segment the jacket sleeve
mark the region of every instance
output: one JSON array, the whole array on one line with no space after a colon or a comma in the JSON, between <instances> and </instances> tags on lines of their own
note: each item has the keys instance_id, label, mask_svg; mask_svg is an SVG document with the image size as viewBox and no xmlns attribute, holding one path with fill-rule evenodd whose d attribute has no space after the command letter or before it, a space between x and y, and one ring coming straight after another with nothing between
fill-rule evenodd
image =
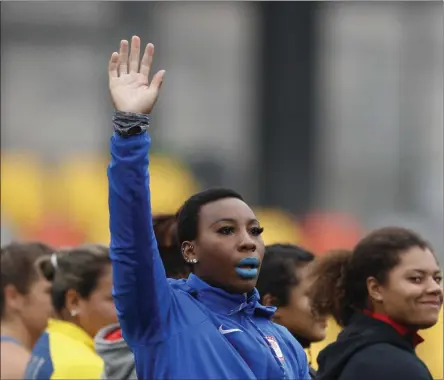
<instances>
[{"instance_id":1,"label":"jacket sleeve","mask_svg":"<svg viewBox=\"0 0 444 380\"><path fill-rule=\"evenodd\" d=\"M299 356L299 379L304 380L309 380L312 378L310 374L310 370L306 354L302 347L300 347Z\"/></svg>"},{"instance_id":2,"label":"jacket sleeve","mask_svg":"<svg viewBox=\"0 0 444 380\"><path fill-rule=\"evenodd\" d=\"M158 251L157 244L153 231L148 169L149 163L148 154L151 142L150 136L146 132L142 134L125 138L116 134L112 136L110 145L111 159L108 169L110 226L111 241L110 248L110 253L113 269L113 295L123 336L129 345L136 344L161 337L165 334L165 324L171 303L172 291L167 281L164 268Z\"/></svg>"},{"instance_id":3,"label":"jacket sleeve","mask_svg":"<svg viewBox=\"0 0 444 380\"><path fill-rule=\"evenodd\" d=\"M284 340L287 346L293 351L296 362L296 368L294 368L294 375L296 380L310 380L311 376L309 372L309 366L306 352L301 345L293 336L288 329L281 325L276 325L280 332L281 336Z\"/></svg>"}]
</instances>

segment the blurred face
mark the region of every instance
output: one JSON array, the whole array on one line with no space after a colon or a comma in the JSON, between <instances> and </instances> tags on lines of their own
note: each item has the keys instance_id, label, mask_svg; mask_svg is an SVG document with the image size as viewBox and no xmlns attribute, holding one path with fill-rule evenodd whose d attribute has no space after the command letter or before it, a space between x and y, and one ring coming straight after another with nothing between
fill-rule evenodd
<instances>
[{"instance_id":1,"label":"blurred face","mask_svg":"<svg viewBox=\"0 0 444 380\"><path fill-rule=\"evenodd\" d=\"M375 311L383 312L396 321L413 328L422 329L431 327L437 323L443 300L442 275L434 255L429 249L424 250L419 247L414 247L405 252L400 255L400 263L389 273L387 282L384 286L380 286L374 291L372 295Z\"/></svg>"},{"instance_id":2,"label":"blurred face","mask_svg":"<svg viewBox=\"0 0 444 380\"><path fill-rule=\"evenodd\" d=\"M261 236L262 230L253 212L248 205L239 199L231 198L225 198L202 206L199 217L198 238L193 242L185 244L184 258L197 259L198 263L194 267L194 273L203 280L213 286L222 288L233 293L242 293L251 291L256 285L257 279L264 253L264 244Z\"/></svg>"},{"instance_id":3,"label":"blurred face","mask_svg":"<svg viewBox=\"0 0 444 380\"><path fill-rule=\"evenodd\" d=\"M80 298L78 303L79 307L78 312L78 324L93 338L101 328L113 323L117 323L117 317L112 296L112 269L109 263L98 281L98 283L96 288L87 299Z\"/></svg>"},{"instance_id":4,"label":"blurred face","mask_svg":"<svg viewBox=\"0 0 444 380\"><path fill-rule=\"evenodd\" d=\"M37 339L46 328L49 319L52 313L51 295L51 283L41 276L37 280L33 282L27 294L23 296L23 302L21 302L22 307L21 308L20 313L24 323L34 339Z\"/></svg>"},{"instance_id":5,"label":"blurred face","mask_svg":"<svg viewBox=\"0 0 444 380\"><path fill-rule=\"evenodd\" d=\"M311 310L308 292L313 279L308 276L309 269L311 264L308 264L303 267L295 269L295 275L300 281L298 285L292 286L289 295L288 305L279 307L274 316L276 322L286 327L291 332L297 336L304 338L310 342L317 342L323 340L326 335L327 320L325 317L315 316Z\"/></svg>"}]
</instances>

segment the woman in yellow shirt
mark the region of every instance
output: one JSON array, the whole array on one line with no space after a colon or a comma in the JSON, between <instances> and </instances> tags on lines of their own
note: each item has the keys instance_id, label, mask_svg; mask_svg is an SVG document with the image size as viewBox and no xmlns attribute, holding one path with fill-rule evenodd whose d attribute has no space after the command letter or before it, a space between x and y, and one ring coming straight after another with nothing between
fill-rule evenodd
<instances>
[{"instance_id":1,"label":"woman in yellow shirt","mask_svg":"<svg viewBox=\"0 0 444 380\"><path fill-rule=\"evenodd\" d=\"M42 335L34 348L34 356L39 358L38 365L36 361L33 379L100 379L104 366L102 359L95 351L93 338L102 327L117 322L116 314L112 297L112 271L108 248L97 245L86 245L72 249L65 249L51 256L51 259L45 267L48 276L53 278L52 300L55 316L50 320L46 333Z\"/></svg>"}]
</instances>

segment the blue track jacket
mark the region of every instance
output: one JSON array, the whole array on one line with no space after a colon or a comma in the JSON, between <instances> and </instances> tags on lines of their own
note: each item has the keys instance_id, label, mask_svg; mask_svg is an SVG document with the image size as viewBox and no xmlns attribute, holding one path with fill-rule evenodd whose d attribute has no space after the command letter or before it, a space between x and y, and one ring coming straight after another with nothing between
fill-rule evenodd
<instances>
[{"instance_id":1,"label":"blue track jacket","mask_svg":"<svg viewBox=\"0 0 444 380\"><path fill-rule=\"evenodd\" d=\"M167 280L153 231L148 170L149 160L148 156L151 140L147 132L136 136L124 138L114 134L111 140L111 162L108 169L111 244L110 251L113 267L114 282L113 295L124 338L134 353L138 378L142 380L177 379L201 380L206 379L285 379L310 380L306 355L302 347L285 328L272 322L270 318L276 309L259 305L259 296L256 289L250 296L229 294L222 290L210 286L194 275L185 280Z\"/></svg>"}]
</instances>

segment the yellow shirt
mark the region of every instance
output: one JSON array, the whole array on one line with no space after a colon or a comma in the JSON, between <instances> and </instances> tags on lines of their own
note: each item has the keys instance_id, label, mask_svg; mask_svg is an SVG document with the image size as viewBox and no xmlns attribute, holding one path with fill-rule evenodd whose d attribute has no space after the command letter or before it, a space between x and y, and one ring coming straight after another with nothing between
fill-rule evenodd
<instances>
[{"instance_id":1,"label":"yellow shirt","mask_svg":"<svg viewBox=\"0 0 444 380\"><path fill-rule=\"evenodd\" d=\"M443 311L441 311L438 323L430 329L418 331L423 339L424 337L424 342L417 347L417 354L425 363L428 367L434 379L444 379L444 367L443 358L444 354L443 321Z\"/></svg>"},{"instance_id":2,"label":"yellow shirt","mask_svg":"<svg viewBox=\"0 0 444 380\"><path fill-rule=\"evenodd\" d=\"M49 337L50 354L53 367L53 373L50 379L100 379L103 372L104 366L103 361L94 349L94 341L84 330L72 323L58 320L50 320L47 330Z\"/></svg>"}]
</instances>

